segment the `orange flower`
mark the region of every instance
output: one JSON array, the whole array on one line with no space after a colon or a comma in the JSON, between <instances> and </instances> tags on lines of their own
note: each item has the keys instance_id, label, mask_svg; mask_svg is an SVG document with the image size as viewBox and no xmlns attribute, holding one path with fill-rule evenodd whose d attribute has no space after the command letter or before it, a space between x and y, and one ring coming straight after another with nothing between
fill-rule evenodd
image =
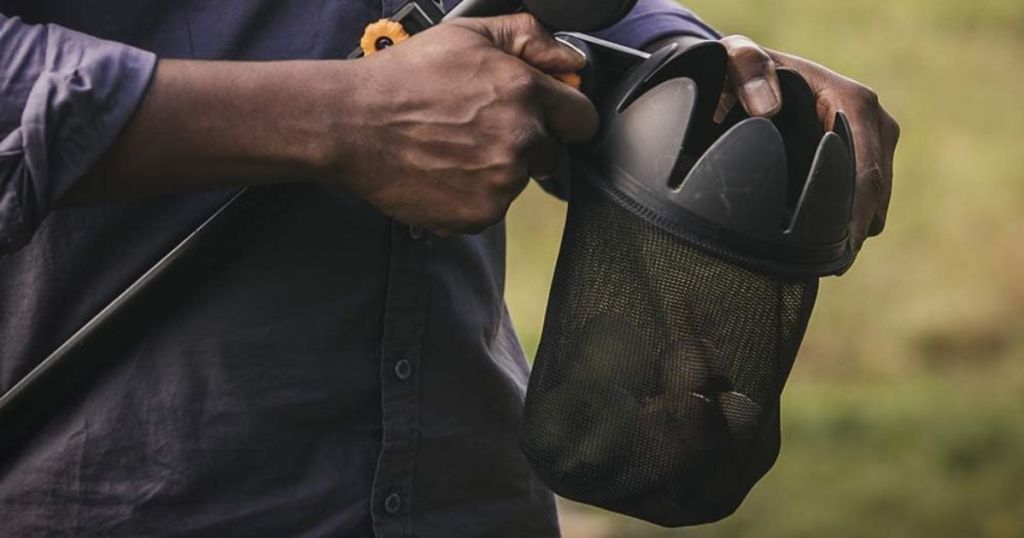
<instances>
[{"instance_id":1,"label":"orange flower","mask_svg":"<svg viewBox=\"0 0 1024 538\"><path fill-rule=\"evenodd\" d=\"M361 48L365 56L367 56L392 46L410 37L402 25L398 22L387 19L382 19L367 26L360 43Z\"/></svg>"}]
</instances>

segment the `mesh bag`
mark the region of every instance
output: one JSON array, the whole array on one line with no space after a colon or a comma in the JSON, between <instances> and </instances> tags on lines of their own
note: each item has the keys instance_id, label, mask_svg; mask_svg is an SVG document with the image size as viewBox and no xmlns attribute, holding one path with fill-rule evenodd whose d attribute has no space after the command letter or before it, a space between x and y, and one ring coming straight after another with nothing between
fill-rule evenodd
<instances>
[{"instance_id":1,"label":"mesh bag","mask_svg":"<svg viewBox=\"0 0 1024 538\"><path fill-rule=\"evenodd\" d=\"M731 514L777 458L780 446L779 400L812 313L819 277L843 271L851 261L847 229L853 189L853 145L848 123L840 113L827 134L817 120L815 93L797 73L778 71L785 107L772 120L746 117L738 106L722 124L712 121L725 78L727 56L720 44L709 43L678 52L666 48L645 59L611 93L595 99L602 116L602 131L595 143L574 151L569 210L541 341L527 395L521 447L537 474L558 494L670 527L710 522Z\"/></svg>"},{"instance_id":2,"label":"mesh bag","mask_svg":"<svg viewBox=\"0 0 1024 538\"><path fill-rule=\"evenodd\" d=\"M779 397L810 316L817 289L817 278L782 280L721 261L628 211L585 179L575 183L543 333L528 392L522 448L541 478L560 495L667 525L691 524L724 517L735 509L751 487L772 466L779 449Z\"/></svg>"}]
</instances>

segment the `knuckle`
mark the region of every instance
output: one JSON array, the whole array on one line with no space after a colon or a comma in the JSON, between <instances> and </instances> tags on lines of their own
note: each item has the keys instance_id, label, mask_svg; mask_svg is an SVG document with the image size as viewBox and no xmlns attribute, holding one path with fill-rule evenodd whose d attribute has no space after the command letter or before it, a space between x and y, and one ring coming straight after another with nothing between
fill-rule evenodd
<instances>
[{"instance_id":1,"label":"knuckle","mask_svg":"<svg viewBox=\"0 0 1024 538\"><path fill-rule=\"evenodd\" d=\"M530 35L531 37L535 37L544 33L544 29L536 17L528 13L521 13L516 15L520 32L525 35Z\"/></svg>"},{"instance_id":2,"label":"knuckle","mask_svg":"<svg viewBox=\"0 0 1024 538\"><path fill-rule=\"evenodd\" d=\"M759 47L751 43L751 44L742 45L735 48L730 51L730 57L735 61L747 63L767 64L771 58Z\"/></svg>"},{"instance_id":3,"label":"knuckle","mask_svg":"<svg viewBox=\"0 0 1024 538\"><path fill-rule=\"evenodd\" d=\"M516 100L531 100L537 88L538 82L533 74L526 70L516 66L516 70L506 83L506 90L511 97Z\"/></svg>"},{"instance_id":4,"label":"knuckle","mask_svg":"<svg viewBox=\"0 0 1024 538\"><path fill-rule=\"evenodd\" d=\"M503 218L507 206L500 197L490 196L480 197L472 204L465 221L465 229L471 233L478 233L488 228L496 223Z\"/></svg>"},{"instance_id":5,"label":"knuckle","mask_svg":"<svg viewBox=\"0 0 1024 538\"><path fill-rule=\"evenodd\" d=\"M537 32L538 31L531 30L517 33L512 39L510 52L512 55L520 58L526 56L528 50L532 49L540 38Z\"/></svg>"},{"instance_id":6,"label":"knuckle","mask_svg":"<svg viewBox=\"0 0 1024 538\"><path fill-rule=\"evenodd\" d=\"M529 180L525 165L525 158L510 154L504 166L490 174L487 181L485 198L493 203L494 201L516 196ZM510 199L505 203L511 203ZM504 214L504 208L500 212Z\"/></svg>"},{"instance_id":7,"label":"knuckle","mask_svg":"<svg viewBox=\"0 0 1024 538\"><path fill-rule=\"evenodd\" d=\"M752 41L746 38L734 40L727 48L729 58L732 62L766 67L772 64L772 59L765 50Z\"/></svg>"},{"instance_id":8,"label":"knuckle","mask_svg":"<svg viewBox=\"0 0 1024 538\"><path fill-rule=\"evenodd\" d=\"M856 96L861 102L863 106L873 109L876 109L880 107L880 102L878 94L875 90L867 86L859 85L855 91Z\"/></svg>"},{"instance_id":9,"label":"knuckle","mask_svg":"<svg viewBox=\"0 0 1024 538\"><path fill-rule=\"evenodd\" d=\"M750 44L753 42L750 38L742 34L731 34L720 39L720 43L728 49L731 49L735 47Z\"/></svg>"},{"instance_id":10,"label":"knuckle","mask_svg":"<svg viewBox=\"0 0 1024 538\"><path fill-rule=\"evenodd\" d=\"M531 14L526 14L529 21L529 27L538 34L547 35L548 31L545 26L541 23L540 19L537 18Z\"/></svg>"},{"instance_id":11,"label":"knuckle","mask_svg":"<svg viewBox=\"0 0 1024 538\"><path fill-rule=\"evenodd\" d=\"M879 200L883 199L887 195L889 188L889 181L887 180L880 167L876 164L860 175L860 181L874 199Z\"/></svg>"},{"instance_id":12,"label":"knuckle","mask_svg":"<svg viewBox=\"0 0 1024 538\"><path fill-rule=\"evenodd\" d=\"M535 122L530 121L517 128L512 130L511 139L509 146L514 160L518 161L522 159L542 142L542 133L539 125Z\"/></svg>"},{"instance_id":13,"label":"knuckle","mask_svg":"<svg viewBox=\"0 0 1024 538\"><path fill-rule=\"evenodd\" d=\"M765 53L759 49L755 48L737 50L735 54L730 57L731 68L742 78L746 77L765 76L775 69L774 61Z\"/></svg>"},{"instance_id":14,"label":"knuckle","mask_svg":"<svg viewBox=\"0 0 1024 538\"><path fill-rule=\"evenodd\" d=\"M504 148L491 154L487 162L487 169L479 173L476 178L477 185L473 195L474 206L478 206L480 201L507 191L512 188L516 180L515 173L520 159L512 148Z\"/></svg>"},{"instance_id":15,"label":"knuckle","mask_svg":"<svg viewBox=\"0 0 1024 538\"><path fill-rule=\"evenodd\" d=\"M528 33L523 33L516 35L513 41L512 54L518 57L523 57L526 53L525 51L531 47L536 39L535 35Z\"/></svg>"},{"instance_id":16,"label":"knuckle","mask_svg":"<svg viewBox=\"0 0 1024 538\"><path fill-rule=\"evenodd\" d=\"M511 171L518 158L510 151L508 155L501 159L502 163L499 170L486 176L485 182L490 193L504 191L510 188L514 184L515 180Z\"/></svg>"},{"instance_id":17,"label":"knuckle","mask_svg":"<svg viewBox=\"0 0 1024 538\"><path fill-rule=\"evenodd\" d=\"M886 112L884 120L885 127L891 134L894 147L901 137L902 128L895 118L887 113Z\"/></svg>"}]
</instances>

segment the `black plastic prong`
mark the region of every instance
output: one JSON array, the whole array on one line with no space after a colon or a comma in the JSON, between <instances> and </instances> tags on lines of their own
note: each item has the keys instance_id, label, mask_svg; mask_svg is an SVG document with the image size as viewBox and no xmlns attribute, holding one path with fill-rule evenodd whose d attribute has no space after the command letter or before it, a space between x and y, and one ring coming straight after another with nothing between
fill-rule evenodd
<instances>
[{"instance_id":1,"label":"black plastic prong","mask_svg":"<svg viewBox=\"0 0 1024 538\"><path fill-rule=\"evenodd\" d=\"M852 131L852 127L846 115L843 111L838 111L834 118L832 132L836 133L843 141L846 146L849 155L851 166L851 174L855 174L856 160L856 149Z\"/></svg>"},{"instance_id":2,"label":"black plastic prong","mask_svg":"<svg viewBox=\"0 0 1024 538\"><path fill-rule=\"evenodd\" d=\"M851 201L854 187L852 177L849 173L850 159L845 143L837 133L829 132L823 138L818 147L811 170L794 212L792 223L786 233L801 244L816 245L832 245L840 243L846 238L851 209Z\"/></svg>"},{"instance_id":3,"label":"black plastic prong","mask_svg":"<svg viewBox=\"0 0 1024 538\"><path fill-rule=\"evenodd\" d=\"M602 144L604 157L617 173L626 175L635 183L655 192L667 190L677 162L680 158L682 145L692 118L697 89L691 79L678 78L666 82L643 95L632 104L608 126L607 135Z\"/></svg>"},{"instance_id":4,"label":"black plastic prong","mask_svg":"<svg viewBox=\"0 0 1024 538\"><path fill-rule=\"evenodd\" d=\"M788 171L784 143L779 133L770 121L762 118L751 118L740 123L716 141L697 163L672 198L689 211L716 225L750 237L766 240L777 240L786 223L785 202Z\"/></svg>"}]
</instances>

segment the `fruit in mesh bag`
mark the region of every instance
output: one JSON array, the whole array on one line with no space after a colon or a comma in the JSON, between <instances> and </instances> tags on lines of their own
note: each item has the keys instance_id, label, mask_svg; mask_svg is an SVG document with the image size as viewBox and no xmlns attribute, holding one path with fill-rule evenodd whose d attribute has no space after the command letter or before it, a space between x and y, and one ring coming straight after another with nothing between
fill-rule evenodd
<instances>
[{"instance_id":1,"label":"fruit in mesh bag","mask_svg":"<svg viewBox=\"0 0 1024 538\"><path fill-rule=\"evenodd\" d=\"M623 470L629 467L630 441L634 434L640 410L640 402L652 394L661 378L660 371L651 364L641 364L636 357L655 357L644 334L625 316L612 312L604 312L590 319L580 331L565 360L548 364L549 370L545 371L543 395L534 402L534 424L541 426L544 434L531 436L531 453L548 460L554 476L571 477L586 483L601 484L600 489L611 495L621 491Z\"/></svg>"},{"instance_id":2,"label":"fruit in mesh bag","mask_svg":"<svg viewBox=\"0 0 1024 538\"><path fill-rule=\"evenodd\" d=\"M633 397L622 389L611 387L596 387L586 391L570 382L552 391L546 405L551 406L550 416L557 422L551 425L557 429L557 435L552 437L552 449L549 453L559 455L553 467L555 475L578 477L584 480L612 484L626 463L624 459L628 454L629 430L639 411L639 405Z\"/></svg>"},{"instance_id":3,"label":"fruit in mesh bag","mask_svg":"<svg viewBox=\"0 0 1024 538\"><path fill-rule=\"evenodd\" d=\"M641 408L637 418L638 423L635 436L630 440L633 465L628 471L636 482L643 485L643 491L650 491L688 471L691 462L704 459L715 449L715 439L720 437L725 428L715 402L695 393L666 393L650 400Z\"/></svg>"},{"instance_id":4,"label":"fruit in mesh bag","mask_svg":"<svg viewBox=\"0 0 1024 538\"><path fill-rule=\"evenodd\" d=\"M572 383L585 387L614 387L623 389L639 400L662 392L661 376L654 350L649 338L627 316L613 311L600 313L587 322L573 348L568 360L574 378Z\"/></svg>"},{"instance_id":5,"label":"fruit in mesh bag","mask_svg":"<svg viewBox=\"0 0 1024 538\"><path fill-rule=\"evenodd\" d=\"M685 336L667 346L662 354L663 383L669 393L690 393L698 395L714 407L721 420L719 424L705 421L694 426L706 425L710 432L721 425L725 427L723 435L715 440L726 445L742 445L752 441L756 437L761 420L762 408L748 396L736 390L732 377L730 361L706 338L694 336ZM703 431L697 430L692 435L701 435Z\"/></svg>"}]
</instances>

